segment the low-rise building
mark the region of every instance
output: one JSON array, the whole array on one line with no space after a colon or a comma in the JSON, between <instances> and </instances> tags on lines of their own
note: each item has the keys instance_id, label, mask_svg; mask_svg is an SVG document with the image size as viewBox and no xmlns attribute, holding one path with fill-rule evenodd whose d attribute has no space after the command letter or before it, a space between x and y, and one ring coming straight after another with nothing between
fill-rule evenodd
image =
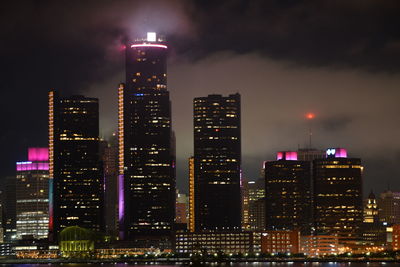
<instances>
[{"instance_id":1,"label":"low-rise building","mask_svg":"<svg viewBox=\"0 0 400 267\"><path fill-rule=\"evenodd\" d=\"M392 226L392 248L394 251L399 250L400 250L400 224L396 224Z\"/></svg>"},{"instance_id":2,"label":"low-rise building","mask_svg":"<svg viewBox=\"0 0 400 267\"><path fill-rule=\"evenodd\" d=\"M226 254L249 253L256 253L255 249L255 240L257 240L254 232L246 231L207 231L203 232L178 232L176 235L176 253L185 253L192 254L190 253L212 254L222 252Z\"/></svg>"},{"instance_id":3,"label":"low-rise building","mask_svg":"<svg viewBox=\"0 0 400 267\"><path fill-rule=\"evenodd\" d=\"M311 235L307 236L301 236L301 247L300 252L304 254L309 257L318 257L328 255L334 255L339 253L339 239L337 235Z\"/></svg>"},{"instance_id":4,"label":"low-rise building","mask_svg":"<svg viewBox=\"0 0 400 267\"><path fill-rule=\"evenodd\" d=\"M300 232L294 230L292 231L289 230L285 231L264 231L261 235L261 253L299 253L300 245Z\"/></svg>"}]
</instances>

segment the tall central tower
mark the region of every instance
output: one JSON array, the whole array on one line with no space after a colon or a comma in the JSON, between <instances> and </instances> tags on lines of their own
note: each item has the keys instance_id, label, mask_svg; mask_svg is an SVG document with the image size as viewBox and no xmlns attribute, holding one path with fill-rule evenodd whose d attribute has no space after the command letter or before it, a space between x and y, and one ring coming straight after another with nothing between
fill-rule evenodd
<instances>
[{"instance_id":1,"label":"tall central tower","mask_svg":"<svg viewBox=\"0 0 400 267\"><path fill-rule=\"evenodd\" d=\"M167 47L162 39L157 37L155 33L148 33L147 38L136 41L126 46L126 85L121 84L119 88L119 189L120 195L119 204L120 238L127 240L161 240L168 239L172 231L175 217L175 166L172 145L171 114L171 107L167 85Z\"/></svg>"}]
</instances>

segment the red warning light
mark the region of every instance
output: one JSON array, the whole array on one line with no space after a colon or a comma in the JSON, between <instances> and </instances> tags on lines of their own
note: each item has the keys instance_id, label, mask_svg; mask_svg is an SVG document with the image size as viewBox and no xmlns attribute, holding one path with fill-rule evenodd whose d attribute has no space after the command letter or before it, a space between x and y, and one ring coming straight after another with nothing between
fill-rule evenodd
<instances>
[{"instance_id":1,"label":"red warning light","mask_svg":"<svg viewBox=\"0 0 400 267\"><path fill-rule=\"evenodd\" d=\"M311 113L307 113L306 118L309 119L314 119L315 118L315 114Z\"/></svg>"}]
</instances>

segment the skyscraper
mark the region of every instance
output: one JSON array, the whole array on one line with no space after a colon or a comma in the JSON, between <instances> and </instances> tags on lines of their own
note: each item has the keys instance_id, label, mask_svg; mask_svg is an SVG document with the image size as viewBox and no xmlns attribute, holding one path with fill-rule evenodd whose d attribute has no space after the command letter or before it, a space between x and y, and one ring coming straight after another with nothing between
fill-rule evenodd
<instances>
[{"instance_id":1,"label":"skyscraper","mask_svg":"<svg viewBox=\"0 0 400 267\"><path fill-rule=\"evenodd\" d=\"M16 221L17 238L20 239L26 238L41 239L48 237L49 211L49 173L48 152L48 148L28 148L28 161L17 162L16 167L17 171L16 180L16 213L17 223Z\"/></svg>"},{"instance_id":2,"label":"skyscraper","mask_svg":"<svg viewBox=\"0 0 400 267\"><path fill-rule=\"evenodd\" d=\"M175 168L173 142L171 126L171 106L167 84L167 47L162 39L157 37L155 33L148 33L147 38L133 42L126 47L126 86L121 84L119 90L119 152L120 208L119 212L120 228L120 237L126 240L159 240L168 239L172 233L175 216Z\"/></svg>"},{"instance_id":3,"label":"skyscraper","mask_svg":"<svg viewBox=\"0 0 400 267\"><path fill-rule=\"evenodd\" d=\"M363 219L362 177L362 171L361 160L358 158L347 158L347 153L345 149L340 148L332 149L327 149L327 158L314 160L313 168L314 176L314 217L316 230L318 234L337 234L341 240L353 240L359 237Z\"/></svg>"},{"instance_id":4,"label":"skyscraper","mask_svg":"<svg viewBox=\"0 0 400 267\"><path fill-rule=\"evenodd\" d=\"M276 161L265 162L265 192L266 214L266 230L299 230L303 234L310 234L312 222L311 216L312 206L312 198L311 187L312 185L310 167L310 161L297 161L297 152L292 151L278 152Z\"/></svg>"},{"instance_id":5,"label":"skyscraper","mask_svg":"<svg viewBox=\"0 0 400 267\"><path fill-rule=\"evenodd\" d=\"M240 94L232 94L226 97L219 95L211 95L194 99L194 162L195 192L195 223L196 231L220 229L240 229L241 223L241 204L240 189L241 167L241 157Z\"/></svg>"},{"instance_id":6,"label":"skyscraper","mask_svg":"<svg viewBox=\"0 0 400 267\"><path fill-rule=\"evenodd\" d=\"M55 91L49 91L49 175L53 182L53 200L50 219L50 229L53 233L53 238L57 238L57 234L64 228L75 225L97 231L102 230L104 218L102 214L103 206L103 178L99 152L99 112L98 99L81 96L72 96L68 98L60 98Z\"/></svg>"}]
</instances>

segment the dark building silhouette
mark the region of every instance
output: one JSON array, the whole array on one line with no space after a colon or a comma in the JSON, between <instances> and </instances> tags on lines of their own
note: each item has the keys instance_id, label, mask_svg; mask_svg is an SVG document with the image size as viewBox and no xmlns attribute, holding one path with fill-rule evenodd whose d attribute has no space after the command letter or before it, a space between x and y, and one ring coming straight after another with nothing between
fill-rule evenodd
<instances>
[{"instance_id":1,"label":"dark building silhouette","mask_svg":"<svg viewBox=\"0 0 400 267\"><path fill-rule=\"evenodd\" d=\"M119 208L120 238L127 240L157 240L168 240L172 232L175 218L175 177L174 144L171 127L171 107L169 93L167 89L167 46L160 38L156 38L155 33L148 33L148 39L138 40L126 47L126 86L121 84L119 90L119 192Z\"/></svg>"},{"instance_id":2,"label":"dark building silhouette","mask_svg":"<svg viewBox=\"0 0 400 267\"><path fill-rule=\"evenodd\" d=\"M327 150L327 158L314 160L313 168L314 176L314 215L316 231L319 234L337 234L341 240L353 240L360 237L360 230L363 220L362 176L362 167L360 158L347 158L347 153L345 149L338 148Z\"/></svg>"},{"instance_id":3,"label":"dark building silhouette","mask_svg":"<svg viewBox=\"0 0 400 267\"><path fill-rule=\"evenodd\" d=\"M49 91L49 178L53 180L53 199L50 199L50 229L55 240L61 230L69 226L78 226L98 231L102 230L104 218L102 213L103 207L103 178L99 152L99 110L98 99L81 96L73 96L61 99L55 91Z\"/></svg>"},{"instance_id":4,"label":"dark building silhouette","mask_svg":"<svg viewBox=\"0 0 400 267\"><path fill-rule=\"evenodd\" d=\"M104 197L105 231L105 232L113 237L118 237L118 139L116 134L113 134L109 141L101 140L101 157L103 166L105 194Z\"/></svg>"},{"instance_id":5,"label":"dark building silhouette","mask_svg":"<svg viewBox=\"0 0 400 267\"><path fill-rule=\"evenodd\" d=\"M312 223L311 210L312 212L312 196L311 189L312 183L311 179L310 162L297 160L297 152L291 151L278 152L277 161L265 162L265 198L266 230L299 230L303 234L310 234Z\"/></svg>"},{"instance_id":6,"label":"dark building silhouette","mask_svg":"<svg viewBox=\"0 0 400 267\"><path fill-rule=\"evenodd\" d=\"M400 192L393 192L389 190L383 191L380 195L379 199L377 201L379 209L379 219L381 222L385 222L388 224L400 224Z\"/></svg>"},{"instance_id":7,"label":"dark building silhouette","mask_svg":"<svg viewBox=\"0 0 400 267\"><path fill-rule=\"evenodd\" d=\"M211 95L194 99L194 147L195 207L195 225L196 231L220 229L239 229L241 226L241 198L240 193L241 161L240 94L233 94L226 97L219 95Z\"/></svg>"},{"instance_id":8,"label":"dark building silhouette","mask_svg":"<svg viewBox=\"0 0 400 267\"><path fill-rule=\"evenodd\" d=\"M2 201L2 205L3 213L2 220L4 235L4 239L7 243L15 239L16 233L16 176L8 176L4 178L4 182L0 184L2 193L1 192Z\"/></svg>"}]
</instances>

